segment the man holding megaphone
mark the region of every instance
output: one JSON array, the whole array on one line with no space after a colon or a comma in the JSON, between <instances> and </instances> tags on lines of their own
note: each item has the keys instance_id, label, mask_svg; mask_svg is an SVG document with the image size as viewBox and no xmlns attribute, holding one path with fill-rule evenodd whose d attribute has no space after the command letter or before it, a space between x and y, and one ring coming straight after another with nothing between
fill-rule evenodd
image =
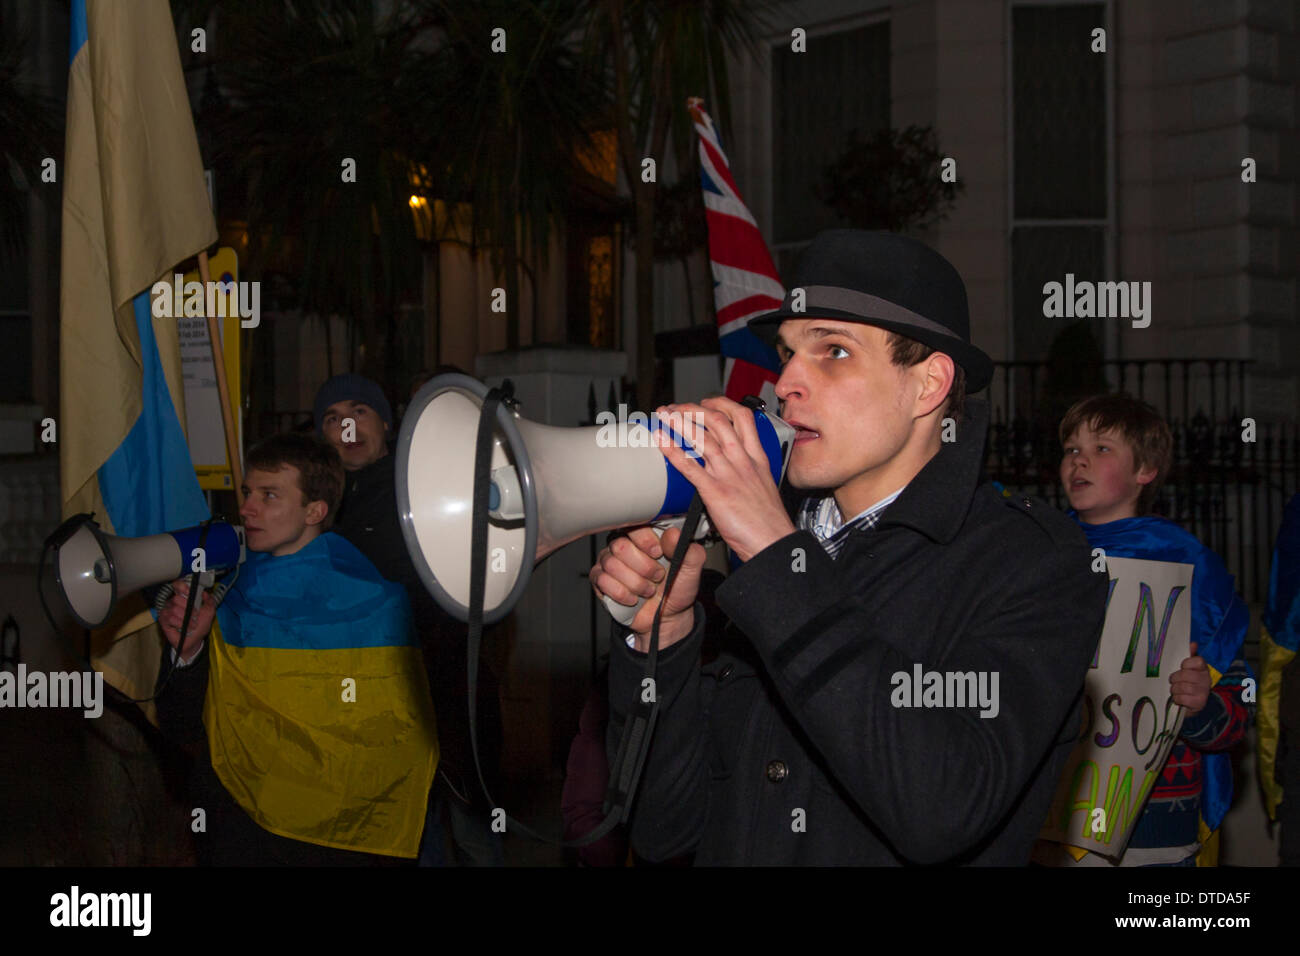
<instances>
[{"instance_id":1,"label":"man holding megaphone","mask_svg":"<svg viewBox=\"0 0 1300 956\"><path fill-rule=\"evenodd\" d=\"M416 856L438 755L432 705L406 593L400 584L386 580L356 546L329 530L343 494L345 472L338 454L327 442L310 435L284 433L261 442L248 452L242 515L249 557L216 611L207 593L194 610L169 688L158 696L159 718L173 740L198 746L193 787L196 806L204 810L200 860L215 865L362 865ZM179 648L188 582L182 579L158 620L172 648Z\"/></svg>"},{"instance_id":2,"label":"man holding megaphone","mask_svg":"<svg viewBox=\"0 0 1300 956\"><path fill-rule=\"evenodd\" d=\"M894 234L836 229L813 240L781 309L751 322L749 328L776 347L784 367L776 387L783 419L798 430L787 470L789 484L809 495L791 520L765 461L749 408L721 397L659 410L703 458L703 468L670 442L659 440L664 456L698 489L711 523L742 563L716 591L716 601L731 622L719 657L700 666L705 614L697 596L705 551L692 543L666 601L661 556L675 552L678 530L635 529L603 550L589 576L597 593L629 606L649 597L610 651L611 759L642 685L654 614L663 600L656 685L659 715L629 827L634 850L649 861L692 853L699 864L1026 864L1077 729L1078 700L1107 595L1106 576L1092 573L1087 542L1068 519L1037 499L999 497L981 474L988 405L964 396L989 384L992 362L970 343L965 284L946 259L916 240Z\"/></svg>"}]
</instances>

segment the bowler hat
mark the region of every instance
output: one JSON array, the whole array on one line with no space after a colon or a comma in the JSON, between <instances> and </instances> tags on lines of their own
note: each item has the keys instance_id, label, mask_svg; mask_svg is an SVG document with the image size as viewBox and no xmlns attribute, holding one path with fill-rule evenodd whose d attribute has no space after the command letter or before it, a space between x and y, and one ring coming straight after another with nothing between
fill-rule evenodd
<instances>
[{"instance_id":1,"label":"bowler hat","mask_svg":"<svg viewBox=\"0 0 1300 956\"><path fill-rule=\"evenodd\" d=\"M984 352L970 344L968 304L964 283L955 268L941 255L918 240L891 232L838 229L819 233L802 256L793 283L779 309L751 320L747 326L770 345L775 343L780 324L787 319L827 318L872 325L907 336L949 356L966 372L966 390L973 393L985 387L992 377L992 362Z\"/></svg>"}]
</instances>

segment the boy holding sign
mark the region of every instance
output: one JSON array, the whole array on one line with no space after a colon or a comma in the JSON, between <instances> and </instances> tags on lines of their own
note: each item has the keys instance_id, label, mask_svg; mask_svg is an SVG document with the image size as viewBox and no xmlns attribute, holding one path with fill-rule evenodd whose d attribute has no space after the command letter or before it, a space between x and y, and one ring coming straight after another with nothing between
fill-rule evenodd
<instances>
[{"instance_id":1,"label":"boy holding sign","mask_svg":"<svg viewBox=\"0 0 1300 956\"><path fill-rule=\"evenodd\" d=\"M1217 857L1217 829L1232 799L1232 771L1226 751L1243 739L1253 705L1253 693L1242 693L1249 671L1240 657L1250 617L1219 557L1175 523L1147 514L1170 465L1172 438L1169 428L1152 407L1128 395L1098 395L1074 404L1060 424L1063 456L1059 474L1074 515L1093 548L1094 570L1108 572L1111 582L1106 627L1087 684L1087 725L1068 766L1046 828L1035 861L1055 865L1192 866L1213 864ZM1147 679L1159 678L1166 635L1178 635L1182 615L1190 615L1190 655L1168 677L1168 695L1150 689L1145 697L1133 664L1140 634L1147 633ZM1110 787L1103 774L1108 764L1125 760L1139 771L1125 802L1124 788L1113 785L1125 768L1112 769ZM1162 764L1126 753L1124 737L1131 737L1137 754L1152 757L1174 731L1178 735ZM1094 825L1081 826L1080 809ZM1163 713L1165 732L1157 735ZM1151 795L1141 810L1144 790ZM1123 829L1132 826L1125 844Z\"/></svg>"}]
</instances>

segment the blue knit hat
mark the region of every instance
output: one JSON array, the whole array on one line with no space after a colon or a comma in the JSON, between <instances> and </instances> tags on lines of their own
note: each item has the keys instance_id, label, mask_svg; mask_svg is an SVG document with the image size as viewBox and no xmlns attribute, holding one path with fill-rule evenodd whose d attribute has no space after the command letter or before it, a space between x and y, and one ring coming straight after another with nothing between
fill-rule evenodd
<instances>
[{"instance_id":1,"label":"blue knit hat","mask_svg":"<svg viewBox=\"0 0 1300 956\"><path fill-rule=\"evenodd\" d=\"M336 402L348 400L365 404L371 407L391 429L393 424L393 417L389 402L379 385L370 379L356 373L344 373L331 378L322 385L316 394L313 411L315 427L318 434L322 433L322 423L326 410Z\"/></svg>"}]
</instances>

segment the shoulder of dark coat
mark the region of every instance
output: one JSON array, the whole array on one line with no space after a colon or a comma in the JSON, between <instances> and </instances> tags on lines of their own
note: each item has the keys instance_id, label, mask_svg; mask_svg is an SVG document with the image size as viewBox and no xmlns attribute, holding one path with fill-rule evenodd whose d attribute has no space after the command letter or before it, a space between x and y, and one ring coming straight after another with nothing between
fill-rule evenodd
<instances>
[{"instance_id":1,"label":"shoulder of dark coat","mask_svg":"<svg viewBox=\"0 0 1300 956\"><path fill-rule=\"evenodd\" d=\"M976 491L972 511L978 509L987 514L1007 533L1014 534L1018 532L1033 537L1043 537L1057 547L1087 547L1087 538L1077 523L1049 502L1038 496L1015 492L1008 496L1001 495L988 484L984 484Z\"/></svg>"}]
</instances>

